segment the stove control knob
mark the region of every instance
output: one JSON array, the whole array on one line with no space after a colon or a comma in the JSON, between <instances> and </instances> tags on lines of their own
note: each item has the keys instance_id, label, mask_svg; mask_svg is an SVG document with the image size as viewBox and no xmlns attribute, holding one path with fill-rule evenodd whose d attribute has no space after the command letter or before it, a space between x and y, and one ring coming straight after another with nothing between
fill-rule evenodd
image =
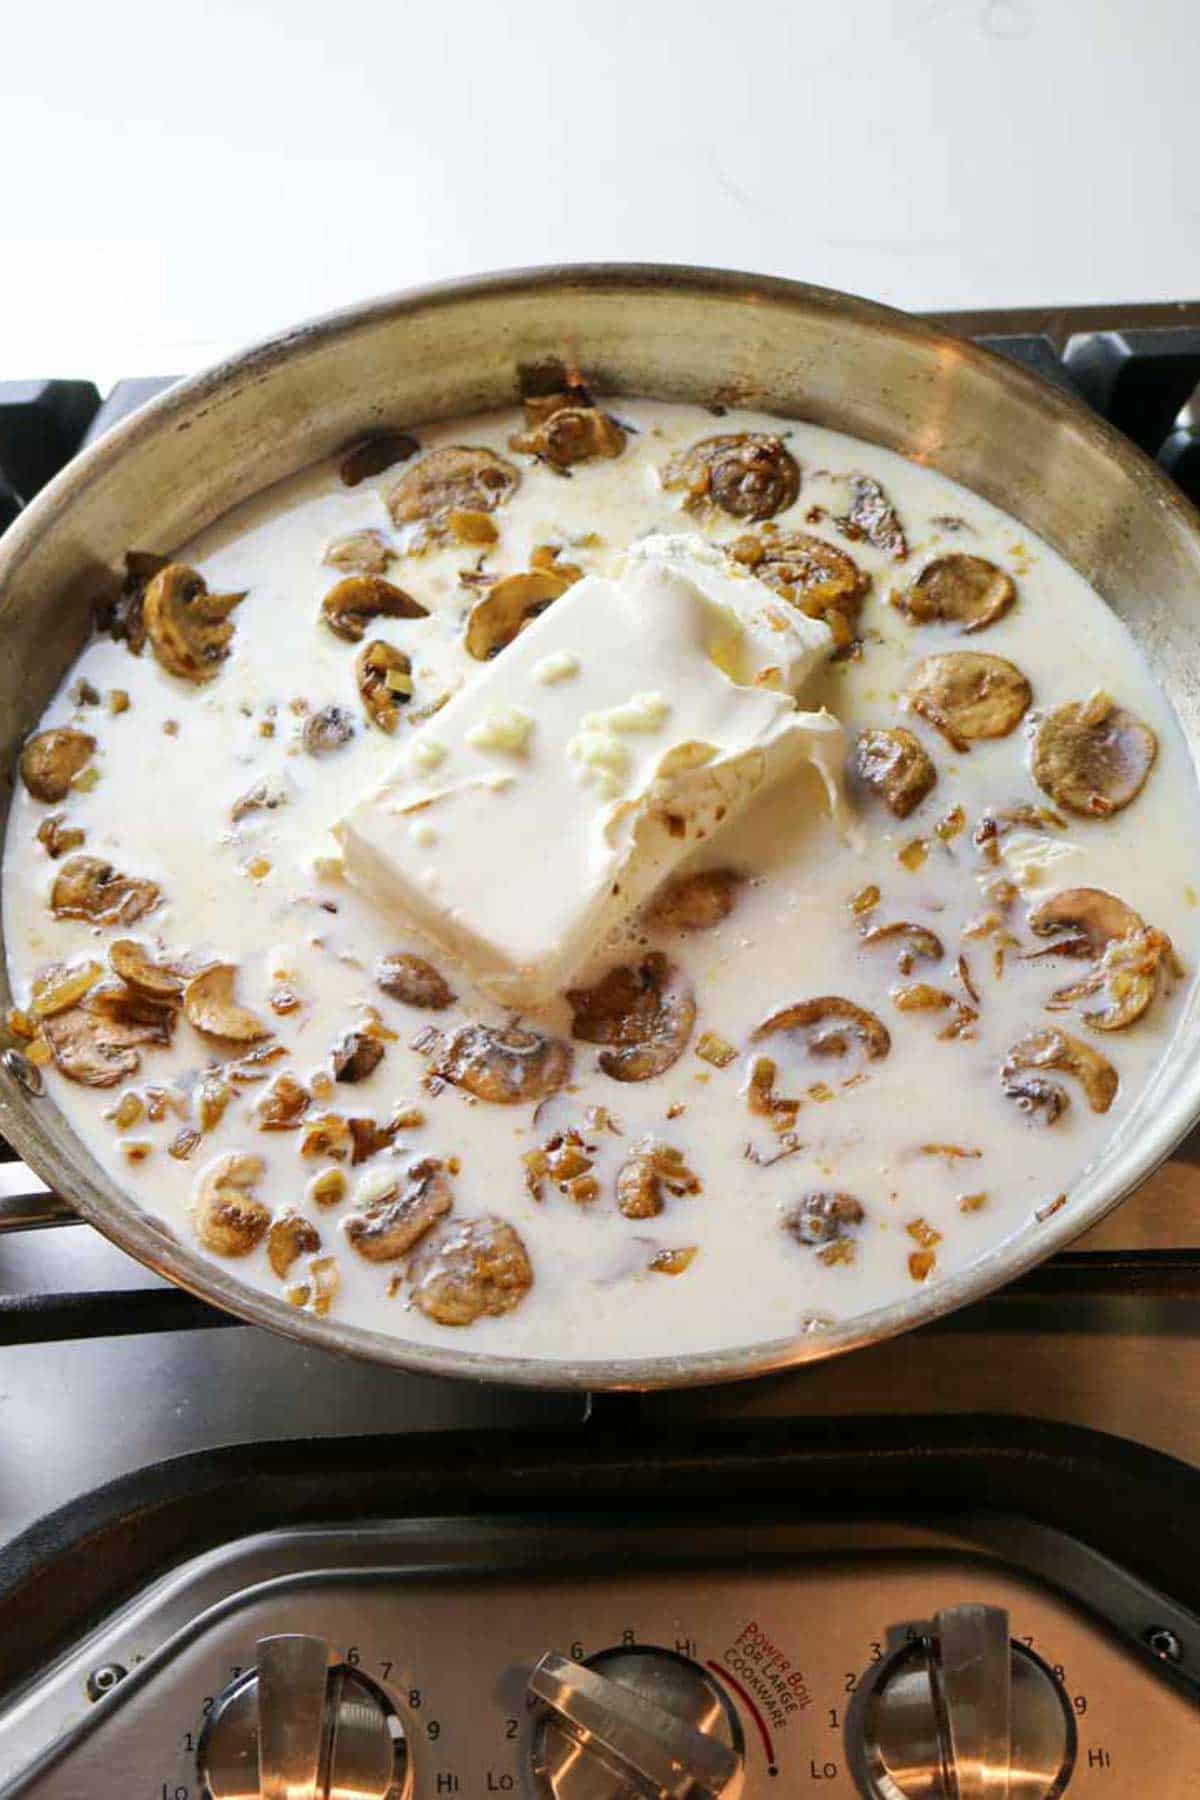
<instances>
[{"instance_id":1,"label":"stove control knob","mask_svg":"<svg viewBox=\"0 0 1200 1800\"><path fill-rule=\"evenodd\" d=\"M647 1647L608 1649L580 1664L554 1652L543 1657L530 1674L529 1694L541 1704L534 1726L531 1756L537 1791L547 1800L692 1800L737 1800L742 1791L744 1745L739 1720L722 1687L701 1666L669 1650Z\"/></svg>"},{"instance_id":2,"label":"stove control knob","mask_svg":"<svg viewBox=\"0 0 1200 1800\"><path fill-rule=\"evenodd\" d=\"M197 1746L202 1800L405 1800L409 1793L408 1755L402 1723L384 1690L356 1669L336 1662L325 1640L305 1635L279 1635L258 1641L256 1667L245 1672L218 1697Z\"/></svg>"},{"instance_id":3,"label":"stove control knob","mask_svg":"<svg viewBox=\"0 0 1200 1800\"><path fill-rule=\"evenodd\" d=\"M1065 1791L1074 1766L1076 1747L1074 1713L1050 1671L1029 1649L1010 1640L1008 1615L1001 1609L964 1604L937 1614L931 1631L910 1641L880 1663L857 1699L850 1725L852 1756L861 1791L873 1800L1018 1800L1054 1800Z\"/></svg>"}]
</instances>

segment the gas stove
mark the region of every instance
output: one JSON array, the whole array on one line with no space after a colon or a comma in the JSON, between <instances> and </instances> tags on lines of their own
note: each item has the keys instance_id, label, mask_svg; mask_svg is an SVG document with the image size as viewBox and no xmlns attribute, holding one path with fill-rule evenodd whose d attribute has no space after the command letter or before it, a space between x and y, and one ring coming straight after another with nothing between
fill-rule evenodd
<instances>
[{"instance_id":1,"label":"gas stove","mask_svg":"<svg viewBox=\"0 0 1200 1800\"><path fill-rule=\"evenodd\" d=\"M395 1800L508 1793L613 1800L622 1796L851 1795L1178 1800L1200 1793L1200 1202L1199 1133L1112 1219L1010 1289L926 1330L834 1362L743 1386L656 1395L578 1396L477 1388L340 1361L232 1321L127 1260L0 1148L0 1420L7 1449L0 1500L0 1795L161 1800ZM950 315L938 320L1070 388L1128 433L1200 503L1200 304ZM0 383L0 525L78 450L167 383L124 381L105 399L86 381Z\"/></svg>"}]
</instances>

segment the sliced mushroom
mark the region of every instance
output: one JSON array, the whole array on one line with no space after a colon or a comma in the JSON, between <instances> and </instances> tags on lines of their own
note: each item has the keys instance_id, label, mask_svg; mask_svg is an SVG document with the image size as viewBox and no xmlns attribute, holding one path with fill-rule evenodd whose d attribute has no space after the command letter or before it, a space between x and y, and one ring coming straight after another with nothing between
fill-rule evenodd
<instances>
[{"instance_id":1,"label":"sliced mushroom","mask_svg":"<svg viewBox=\"0 0 1200 1800\"><path fill-rule=\"evenodd\" d=\"M1008 1093L1010 1079L1024 1071L1041 1071L1049 1069L1071 1075L1080 1081L1091 1110L1101 1113L1107 1112L1117 1093L1119 1082L1116 1070L1104 1056L1083 1041L1057 1029L1048 1029L1029 1032L1012 1047L1002 1069L1002 1080Z\"/></svg>"},{"instance_id":2,"label":"sliced mushroom","mask_svg":"<svg viewBox=\"0 0 1200 1800\"><path fill-rule=\"evenodd\" d=\"M805 1194L800 1201L785 1212L782 1221L784 1229L801 1244L810 1247L820 1247L851 1236L865 1219L865 1208L856 1197L847 1193L832 1191L818 1191Z\"/></svg>"},{"instance_id":3,"label":"sliced mushroom","mask_svg":"<svg viewBox=\"0 0 1200 1800\"><path fill-rule=\"evenodd\" d=\"M881 944L898 944L902 971L912 966L913 959L919 957L931 961L940 961L944 954L944 947L940 938L929 927L906 921L895 921L870 929L862 935L861 943L869 948Z\"/></svg>"},{"instance_id":4,"label":"sliced mushroom","mask_svg":"<svg viewBox=\"0 0 1200 1800\"><path fill-rule=\"evenodd\" d=\"M236 965L215 964L190 978L184 987L182 999L184 1014L194 1028L207 1035L233 1042L256 1043L271 1036L270 1030L257 1016L234 1001L234 989L237 972Z\"/></svg>"},{"instance_id":5,"label":"sliced mushroom","mask_svg":"<svg viewBox=\"0 0 1200 1800\"><path fill-rule=\"evenodd\" d=\"M32 798L49 803L65 799L75 777L88 765L96 748L96 739L89 734L68 728L53 728L36 733L24 745L20 759L20 775Z\"/></svg>"},{"instance_id":6,"label":"sliced mushroom","mask_svg":"<svg viewBox=\"0 0 1200 1800\"><path fill-rule=\"evenodd\" d=\"M1075 888L1061 891L1049 897L1031 910L1028 916L1029 927L1040 936L1057 938L1041 955L1076 955L1099 956L1111 942L1145 930L1144 921L1135 911L1114 895L1098 888Z\"/></svg>"},{"instance_id":7,"label":"sliced mushroom","mask_svg":"<svg viewBox=\"0 0 1200 1800\"><path fill-rule=\"evenodd\" d=\"M103 1088L110 1087L136 1073L141 1061L137 1048L122 1039L127 1035L113 1030L102 1016L86 1012L82 1006L74 1006L44 1019L41 1028L55 1065L65 1077L82 1085Z\"/></svg>"},{"instance_id":8,"label":"sliced mushroom","mask_svg":"<svg viewBox=\"0 0 1200 1800\"><path fill-rule=\"evenodd\" d=\"M312 1222L295 1213L285 1212L273 1220L267 1235L267 1258L272 1270L281 1280L285 1278L300 1255L312 1255L320 1249L321 1243L320 1233Z\"/></svg>"},{"instance_id":9,"label":"sliced mushroom","mask_svg":"<svg viewBox=\"0 0 1200 1800\"><path fill-rule=\"evenodd\" d=\"M1156 733L1131 713L1117 705L1107 694L1096 694L1087 701L1067 704L1044 717L1037 726L1032 755L1032 772L1039 786L1060 806L1084 817L1107 818L1128 806L1140 794L1157 757Z\"/></svg>"},{"instance_id":10,"label":"sliced mushroom","mask_svg":"<svg viewBox=\"0 0 1200 1800\"><path fill-rule=\"evenodd\" d=\"M652 952L636 966L620 965L610 970L593 988L569 990L565 997L573 1009L572 1036L586 1042L614 1047L600 1052L599 1067L614 1079L624 1082L645 1081L663 1073L680 1058L690 1039L697 1014L693 992L683 973L659 952Z\"/></svg>"},{"instance_id":11,"label":"sliced mushroom","mask_svg":"<svg viewBox=\"0 0 1200 1800\"><path fill-rule=\"evenodd\" d=\"M443 1226L420 1244L409 1265L408 1276L413 1303L430 1318L446 1326L467 1326L482 1315L498 1316L515 1308L533 1284L533 1270L523 1241L513 1226L492 1214Z\"/></svg>"},{"instance_id":12,"label":"sliced mushroom","mask_svg":"<svg viewBox=\"0 0 1200 1800\"><path fill-rule=\"evenodd\" d=\"M792 506L800 490L800 467L777 435L746 433L720 435L701 440L673 458L662 472L662 486L669 491L685 490L687 497L683 503L688 511L703 512L715 507L732 517L762 522Z\"/></svg>"},{"instance_id":13,"label":"sliced mushroom","mask_svg":"<svg viewBox=\"0 0 1200 1800\"><path fill-rule=\"evenodd\" d=\"M402 708L411 700L413 689L411 661L407 654L382 640L375 640L363 647L356 659L356 679L366 713L377 728L391 734L400 722Z\"/></svg>"},{"instance_id":14,"label":"sliced mushroom","mask_svg":"<svg viewBox=\"0 0 1200 1800\"><path fill-rule=\"evenodd\" d=\"M376 983L388 996L406 1005L424 1010L442 1011L453 1003L455 994L437 969L425 959L410 953L394 953L382 958L376 969Z\"/></svg>"},{"instance_id":15,"label":"sliced mushroom","mask_svg":"<svg viewBox=\"0 0 1200 1800\"><path fill-rule=\"evenodd\" d=\"M306 752L315 757L321 757L335 752L345 746L354 737L355 727L351 714L344 708L334 703L320 709L306 720L302 735L303 746Z\"/></svg>"},{"instance_id":16,"label":"sliced mushroom","mask_svg":"<svg viewBox=\"0 0 1200 1800\"><path fill-rule=\"evenodd\" d=\"M370 1202L364 1211L347 1216L342 1223L348 1241L361 1256L372 1262L391 1262L406 1254L453 1206L453 1194L441 1160L428 1158L412 1163L384 1192Z\"/></svg>"},{"instance_id":17,"label":"sliced mushroom","mask_svg":"<svg viewBox=\"0 0 1200 1800\"><path fill-rule=\"evenodd\" d=\"M307 1088L287 1072L278 1075L256 1103L255 1114L262 1130L285 1130L297 1128L311 1101L311 1096Z\"/></svg>"},{"instance_id":18,"label":"sliced mushroom","mask_svg":"<svg viewBox=\"0 0 1200 1800\"><path fill-rule=\"evenodd\" d=\"M425 523L438 533L445 528L446 517L451 510L491 512L508 500L521 482L518 469L490 449L477 447L447 446L430 451L406 473L386 497L392 521L398 525Z\"/></svg>"},{"instance_id":19,"label":"sliced mushroom","mask_svg":"<svg viewBox=\"0 0 1200 1800\"><path fill-rule=\"evenodd\" d=\"M851 643L863 601L870 587L870 578L845 551L810 533L798 533L769 536L750 535L735 540L727 549L730 556L809 617L824 619L834 634L838 647L844 649Z\"/></svg>"},{"instance_id":20,"label":"sliced mushroom","mask_svg":"<svg viewBox=\"0 0 1200 1800\"><path fill-rule=\"evenodd\" d=\"M525 400L526 430L509 438L509 449L534 456L560 470L596 458L616 458L625 447L625 433L615 421L592 403L584 389L530 398Z\"/></svg>"},{"instance_id":21,"label":"sliced mushroom","mask_svg":"<svg viewBox=\"0 0 1200 1800\"><path fill-rule=\"evenodd\" d=\"M194 569L182 563L171 563L157 573L146 587L143 606L146 631L157 660L171 674L194 683L211 681L228 655L234 630L230 615L245 597L245 593L211 594L203 577Z\"/></svg>"},{"instance_id":22,"label":"sliced mushroom","mask_svg":"<svg viewBox=\"0 0 1200 1800\"><path fill-rule=\"evenodd\" d=\"M116 642L124 641L132 655L140 656L146 641L144 602L146 589L152 579L170 564L171 558L153 552L130 550L124 554L125 575L119 594L113 599L102 602L96 608L97 628L108 633Z\"/></svg>"},{"instance_id":23,"label":"sliced mushroom","mask_svg":"<svg viewBox=\"0 0 1200 1800\"><path fill-rule=\"evenodd\" d=\"M356 443L343 453L339 466L340 479L346 487L355 487L367 478L383 472L397 463L411 458L420 449L419 440L407 433L384 429L374 433Z\"/></svg>"},{"instance_id":24,"label":"sliced mushroom","mask_svg":"<svg viewBox=\"0 0 1200 1800\"><path fill-rule=\"evenodd\" d=\"M93 987L82 1002L84 1010L100 1021L98 1029L111 1045L123 1047L149 1044L164 1045L169 1044L175 1026L176 1012L172 1004L140 994L118 981Z\"/></svg>"},{"instance_id":25,"label":"sliced mushroom","mask_svg":"<svg viewBox=\"0 0 1200 1800\"><path fill-rule=\"evenodd\" d=\"M805 1031L808 1051L816 1055L841 1057L848 1052L852 1039L859 1044L868 1060L879 1060L887 1055L891 1046L890 1034L880 1019L868 1010L840 996L821 996L785 1007L769 1016L752 1034L752 1043L776 1034L797 1031Z\"/></svg>"},{"instance_id":26,"label":"sliced mushroom","mask_svg":"<svg viewBox=\"0 0 1200 1800\"><path fill-rule=\"evenodd\" d=\"M362 575L383 575L396 555L395 548L381 531L366 528L351 532L331 541L327 547L323 559L326 565Z\"/></svg>"},{"instance_id":27,"label":"sliced mushroom","mask_svg":"<svg viewBox=\"0 0 1200 1800\"><path fill-rule=\"evenodd\" d=\"M906 819L936 785L937 775L935 765L917 738L904 727L865 730L860 733L856 743L855 766L860 779L880 795L895 817Z\"/></svg>"},{"instance_id":28,"label":"sliced mushroom","mask_svg":"<svg viewBox=\"0 0 1200 1800\"><path fill-rule=\"evenodd\" d=\"M1169 937L1157 929L1142 927L1108 942L1094 968L1080 981L1056 990L1048 1004L1048 1010L1059 1009L1096 994L1105 994L1107 1005L1083 1013L1084 1021L1100 1032L1126 1029L1146 1012L1166 977L1183 973Z\"/></svg>"},{"instance_id":29,"label":"sliced mushroom","mask_svg":"<svg viewBox=\"0 0 1200 1800\"><path fill-rule=\"evenodd\" d=\"M133 939L117 939L109 947L109 959L112 969L128 986L149 999L167 1003L177 1001L182 994L185 978L177 968L157 962L144 943Z\"/></svg>"},{"instance_id":30,"label":"sliced mushroom","mask_svg":"<svg viewBox=\"0 0 1200 1800\"><path fill-rule=\"evenodd\" d=\"M958 624L963 634L973 634L986 628L1006 614L1016 599L1016 586L1011 576L989 560L974 555L955 553L936 558L927 564L910 587L892 593L890 602L914 624L945 622Z\"/></svg>"},{"instance_id":31,"label":"sliced mushroom","mask_svg":"<svg viewBox=\"0 0 1200 1800\"><path fill-rule=\"evenodd\" d=\"M368 625L377 618L416 619L428 616L428 609L397 586L377 574L360 574L347 577L335 584L324 597L321 604L321 617L330 630L346 642L361 642Z\"/></svg>"},{"instance_id":32,"label":"sliced mushroom","mask_svg":"<svg viewBox=\"0 0 1200 1800\"><path fill-rule=\"evenodd\" d=\"M573 1052L562 1040L518 1027L497 1028L478 1024L463 1024L444 1036L437 1035L431 1065L432 1074L489 1103L509 1105L541 1100L562 1088L570 1073Z\"/></svg>"},{"instance_id":33,"label":"sliced mushroom","mask_svg":"<svg viewBox=\"0 0 1200 1800\"><path fill-rule=\"evenodd\" d=\"M660 928L689 932L711 929L728 917L733 910L743 877L733 869L720 868L699 871L672 882L651 901L646 914L648 922Z\"/></svg>"},{"instance_id":34,"label":"sliced mushroom","mask_svg":"<svg viewBox=\"0 0 1200 1800\"><path fill-rule=\"evenodd\" d=\"M658 1215L664 1210L664 1193L673 1196L693 1195L701 1192L701 1181L687 1165L681 1150L648 1137L639 1142L631 1156L623 1164L617 1174L616 1191L619 1209L626 1218L640 1220Z\"/></svg>"},{"instance_id":35,"label":"sliced mushroom","mask_svg":"<svg viewBox=\"0 0 1200 1800\"><path fill-rule=\"evenodd\" d=\"M59 918L82 918L98 924L131 924L159 903L161 896L159 887L149 880L122 875L103 859L77 854L63 864L54 881L50 901L51 911Z\"/></svg>"},{"instance_id":36,"label":"sliced mushroom","mask_svg":"<svg viewBox=\"0 0 1200 1800\"><path fill-rule=\"evenodd\" d=\"M985 653L963 651L928 656L916 668L906 688L906 704L934 725L958 751L967 751L972 741L1004 737L1014 730L1032 701L1032 689L1024 674L1009 660Z\"/></svg>"},{"instance_id":37,"label":"sliced mushroom","mask_svg":"<svg viewBox=\"0 0 1200 1800\"><path fill-rule=\"evenodd\" d=\"M346 1084L355 1084L368 1078L378 1066L385 1054L385 1047L379 1038L362 1031L355 1030L345 1033L334 1047L332 1057L335 1081Z\"/></svg>"},{"instance_id":38,"label":"sliced mushroom","mask_svg":"<svg viewBox=\"0 0 1200 1800\"><path fill-rule=\"evenodd\" d=\"M194 1210L195 1229L204 1247L214 1254L227 1257L245 1256L255 1249L267 1232L271 1219L268 1207L252 1193L265 1172L265 1162L260 1156L233 1150L220 1156L205 1169L199 1179Z\"/></svg>"},{"instance_id":39,"label":"sliced mushroom","mask_svg":"<svg viewBox=\"0 0 1200 1800\"><path fill-rule=\"evenodd\" d=\"M861 473L849 475L850 502L846 514L834 518L834 523L842 533L852 541L864 541L898 561L903 561L909 553L904 531L894 507L881 485L874 477Z\"/></svg>"},{"instance_id":40,"label":"sliced mushroom","mask_svg":"<svg viewBox=\"0 0 1200 1800\"><path fill-rule=\"evenodd\" d=\"M916 1011L937 1011L949 1014L945 1027L936 1034L943 1040L957 1039L967 1035L978 1018L976 1009L959 1000L951 993L927 983L914 983L892 989L892 998L898 1010L905 1012Z\"/></svg>"},{"instance_id":41,"label":"sliced mushroom","mask_svg":"<svg viewBox=\"0 0 1200 1800\"><path fill-rule=\"evenodd\" d=\"M512 575L498 580L472 609L467 622L465 646L471 657L481 661L491 659L513 641L524 626L543 612L572 585L572 577L550 567Z\"/></svg>"},{"instance_id":42,"label":"sliced mushroom","mask_svg":"<svg viewBox=\"0 0 1200 1800\"><path fill-rule=\"evenodd\" d=\"M67 826L63 813L52 813L43 818L37 829L37 840L42 844L50 858L54 861L85 843L86 835L82 828Z\"/></svg>"}]
</instances>

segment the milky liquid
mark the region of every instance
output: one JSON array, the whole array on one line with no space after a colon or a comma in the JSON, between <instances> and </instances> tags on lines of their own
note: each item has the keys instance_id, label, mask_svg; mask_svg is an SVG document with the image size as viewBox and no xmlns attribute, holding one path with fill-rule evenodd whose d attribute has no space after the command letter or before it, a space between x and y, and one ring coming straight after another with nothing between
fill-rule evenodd
<instances>
[{"instance_id":1,"label":"milky liquid","mask_svg":"<svg viewBox=\"0 0 1200 1800\"><path fill-rule=\"evenodd\" d=\"M829 519L806 525L808 508L845 497L824 471L867 470L883 483L902 517L912 554L902 570L861 542L847 547L875 580L862 613L863 656L831 665L802 703L830 705L848 729L903 723L923 741L939 770L934 793L904 822L861 794L861 844L844 843L830 823L815 774L767 795L695 860L747 873L730 917L690 937L631 925L624 943L598 951L593 976L622 956L656 946L685 968L697 990L697 1036L671 1070L646 1084L619 1084L597 1069L594 1048L577 1044L572 1086L541 1112L476 1103L453 1087L425 1092L426 1060L409 1045L423 1025L506 1019L457 969L318 866L330 823L396 762L409 724L390 737L365 723L355 684L355 650L318 622L320 600L339 575L321 561L331 539L363 526L393 534L382 499L397 470L346 490L331 463L310 470L240 507L178 552L218 590L245 589L230 657L211 684L193 688L105 637L89 643L44 715L43 726L75 723L99 739L99 781L60 809L88 833L84 851L160 883L164 902L129 931L54 919L47 902L56 869L34 836L48 808L17 792L4 849L3 899L12 990L21 1005L39 966L102 954L113 936L132 935L238 964L238 998L272 1024L290 1056L273 1066L307 1080L369 1004L397 1035L374 1074L311 1108L386 1119L401 1102L419 1106L427 1121L350 1175L349 1199L324 1212L305 1197L318 1164L300 1159L300 1131L262 1132L252 1113L263 1087L244 1088L187 1162L166 1153L180 1118L120 1130L107 1118L123 1089L89 1090L46 1071L54 1102L128 1192L188 1240L196 1181L215 1155L240 1148L266 1159L261 1197L311 1218L342 1271L336 1318L417 1342L564 1360L681 1353L760 1343L896 1301L914 1290L913 1252L940 1233L926 1282L940 1282L1013 1234L1038 1229L1035 1213L1071 1186L1121 1125L1161 1059L1183 1004L1183 984L1125 1033L1097 1036L1074 1016L1043 1011L1048 993L1086 965L1009 956L997 976L991 939L962 940L962 928L988 910L980 884L1014 872L1032 884L1007 921L1029 950L1025 906L1064 886L1106 887L1171 936L1190 970L1196 941L1188 850L1200 823L1196 786L1182 739L1128 631L1057 554L984 500L893 454L811 426L643 400L612 407L632 430L621 458L575 467L569 479L527 463L486 564L496 574L525 569L532 548L551 542L586 572L607 573L624 544L651 531L697 530L720 542L743 533L735 519L694 520L655 474L675 450L715 431L783 430L805 473L800 499L776 524L838 539ZM1010 657L1032 682L1035 714L1103 688L1155 728L1160 756L1141 797L1112 819L1005 839L1013 867L986 865L970 836L985 808L1047 802L1028 774L1030 718L1010 736L960 754L899 704L906 672L928 652L968 648ZM408 1303L399 1265L368 1264L343 1239L342 1222L390 1168L424 1155L456 1158L455 1215L499 1214L518 1228L532 1258L534 1286L514 1312L457 1329L435 1323ZM807 1058L784 1038L772 1041L781 1093L802 1098L795 1153L765 1166L780 1142L744 1100L750 1032L780 1006L818 994L842 994L880 1015L892 1035L891 1054L870 1064ZM481 669L460 648L472 592L457 579L480 552L455 546L393 563L388 575L430 609L426 620L375 620L370 629L412 656L417 706ZM1091 1040L1117 1065L1122 1085L1109 1113L1094 1115L1071 1079L1072 1106L1051 1129L1026 1120L1001 1093L997 1069L1022 1033L1056 1023ZM958 549L989 557L1015 575L1019 600L1004 620L968 640L946 626L911 626L886 597L933 555ZM546 1184L540 1201L527 1190L522 1155L595 1104L608 1108L622 1135L587 1129L602 1195L581 1207ZM703 1185L645 1221L624 1218L612 1192L618 1166L646 1132L677 1147ZM782 1215L808 1192L853 1194L866 1210L850 1261L826 1261L783 1229ZM448 1013L420 1014L383 996L371 973L384 952L428 953L459 995ZM926 980L960 994L953 966L962 949L981 999L972 1037L939 1040L944 1016L899 1012L889 994L899 981ZM864 947L848 898L873 882L882 892L869 924L905 919L933 928L946 957L900 977L894 947ZM185 1093L219 1053L181 1019L170 1049L148 1049L131 1087L178 1082ZM347 747L320 760L303 753L295 704L346 706L360 725ZM426 430L421 442L506 446L519 416L505 412ZM231 824L232 803L265 776L286 781L289 803ZM121 716L70 701L79 677L132 699ZM246 1282L281 1294L263 1247L228 1267ZM723 1069L696 1056L700 1033L715 1032L741 1053ZM303 997L301 1010L275 1020L266 1000L283 978ZM553 838L511 846L555 878ZM659 1251L696 1248L684 1274L649 1269ZM530 1023L569 1036L570 1009L559 1004ZM967 829L944 844L933 827L959 806ZM918 837L931 847L919 868L897 854ZM153 1145L144 1162L128 1163L121 1138ZM967 1157L926 1154L926 1145L956 1145Z\"/></svg>"}]
</instances>

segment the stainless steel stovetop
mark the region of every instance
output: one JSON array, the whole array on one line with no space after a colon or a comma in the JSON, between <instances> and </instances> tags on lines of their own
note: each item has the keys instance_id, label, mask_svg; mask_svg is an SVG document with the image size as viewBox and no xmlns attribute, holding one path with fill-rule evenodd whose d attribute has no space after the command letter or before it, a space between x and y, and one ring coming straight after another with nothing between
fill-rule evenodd
<instances>
[{"instance_id":1,"label":"stainless steel stovetop","mask_svg":"<svg viewBox=\"0 0 1200 1800\"><path fill-rule=\"evenodd\" d=\"M474 1388L338 1361L220 1317L125 1258L84 1225L0 1235L0 1795L176 1800L556 1793L580 1800L632 1794L829 1795L1086 1796L1175 1800L1200 1792L1200 1135L1107 1224L1011 1290L922 1332L834 1362L742 1387L601 1399ZM1200 306L975 316L948 322L1079 388L1199 496ZM0 385L0 519L78 445L155 384L123 384L98 413L85 383ZM18 1163L0 1161L0 1223L18 1227L70 1216Z\"/></svg>"}]
</instances>

